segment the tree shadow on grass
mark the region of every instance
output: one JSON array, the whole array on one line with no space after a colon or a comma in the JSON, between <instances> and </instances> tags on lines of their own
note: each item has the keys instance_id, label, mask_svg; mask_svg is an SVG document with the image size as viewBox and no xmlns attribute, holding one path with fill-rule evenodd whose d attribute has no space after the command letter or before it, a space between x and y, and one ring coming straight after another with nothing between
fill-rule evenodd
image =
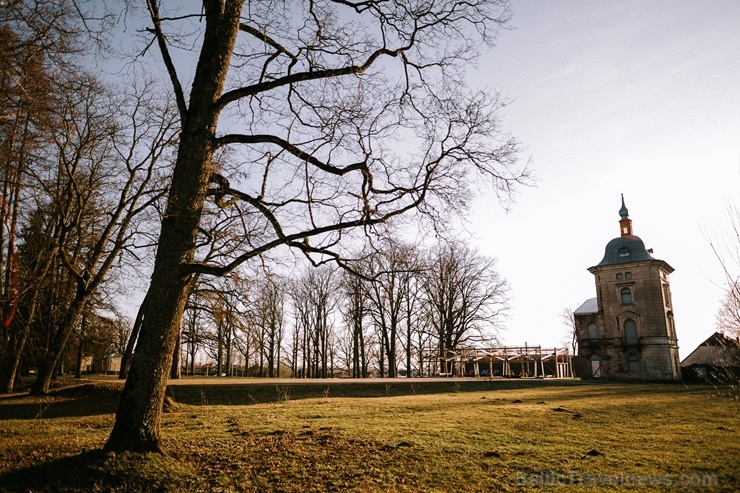
<instances>
[{"instance_id":1,"label":"tree shadow on grass","mask_svg":"<svg viewBox=\"0 0 740 493\"><path fill-rule=\"evenodd\" d=\"M550 381L518 380L485 380L479 379L439 381L425 381L421 379L412 379L407 382L396 380L357 381L344 380L277 382L273 384L264 380L258 382L237 380L233 383L191 384L183 382L168 387L167 396L176 403L190 405L248 405L317 398L341 397L356 398L367 398L489 391L546 386L573 386L579 382L570 380ZM94 416L116 413L123 382L101 382L97 381L55 389L44 396L36 397L23 394L0 397L0 420L17 419L23 420Z\"/></svg>"},{"instance_id":2,"label":"tree shadow on grass","mask_svg":"<svg viewBox=\"0 0 740 493\"><path fill-rule=\"evenodd\" d=\"M372 382L347 380L327 380L326 383L313 381L308 383L297 380L293 382L282 382L271 385L267 382L251 383L188 384L182 382L168 387L166 395L179 404L196 405L247 405L295 400L338 397L357 398L368 398L457 393L520 389L545 386L566 386L571 387L580 383L574 380L485 380L479 379L438 381L424 381L420 379L413 379L406 382L395 380L386 382L378 380Z\"/></svg>"},{"instance_id":3,"label":"tree shadow on grass","mask_svg":"<svg viewBox=\"0 0 740 493\"><path fill-rule=\"evenodd\" d=\"M47 395L35 397L24 394L5 396L0 401L0 420L15 419L43 419L67 417L81 417L115 413L120 398L121 384L88 383L51 390Z\"/></svg>"},{"instance_id":4,"label":"tree shadow on grass","mask_svg":"<svg viewBox=\"0 0 740 493\"><path fill-rule=\"evenodd\" d=\"M207 487L197 476L189 465L172 458L159 454L123 453L105 453L100 450L92 450L77 455L49 461L0 475L0 492L106 492L110 491L143 492L206 491Z\"/></svg>"},{"instance_id":5,"label":"tree shadow on grass","mask_svg":"<svg viewBox=\"0 0 740 493\"><path fill-rule=\"evenodd\" d=\"M236 379L231 383L188 383L184 381L168 386L166 395L171 403L199 406L218 405L250 405L308 399L345 398L368 398L457 393L506 390L547 388L560 387L565 391L561 397L565 400L608 395L614 392L613 386L605 383L584 382L576 380L562 380L498 379L490 380L476 379L434 380L412 379L407 382L400 380L388 380L361 381L345 380L275 382L246 380L242 381ZM32 397L26 394L0 397L0 419L45 419L93 416L116 413L122 387L121 382L91 382L75 386L59 388L42 397ZM635 383L633 391L655 392L657 386ZM675 391L675 386L659 387L664 391ZM569 392L573 388L578 388L578 392Z\"/></svg>"}]
</instances>

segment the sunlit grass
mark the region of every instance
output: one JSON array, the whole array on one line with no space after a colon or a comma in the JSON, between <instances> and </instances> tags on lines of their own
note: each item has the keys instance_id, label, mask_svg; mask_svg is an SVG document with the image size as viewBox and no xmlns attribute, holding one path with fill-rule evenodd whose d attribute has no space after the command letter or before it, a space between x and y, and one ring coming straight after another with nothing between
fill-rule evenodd
<instances>
[{"instance_id":1,"label":"sunlit grass","mask_svg":"<svg viewBox=\"0 0 740 493\"><path fill-rule=\"evenodd\" d=\"M175 402L163 421L163 445L169 457L120 454L116 456L79 452L101 447L114 420L111 413L34 419L0 420L0 485L7 490L60 490L117 491L145 490L178 491L520 491L541 485L540 491L590 491L636 489L643 491L737 491L740 487L740 417L737 402L706 387L645 384L514 384L469 381L436 386L422 384L414 390L409 384L357 388L356 393L378 397L333 397L351 394L350 387L296 387L262 386L258 388L208 386L201 389L205 399L260 402L252 405L200 405L196 392L173 387ZM0 400L0 416L7 416L12 401Z\"/></svg>"}]
</instances>

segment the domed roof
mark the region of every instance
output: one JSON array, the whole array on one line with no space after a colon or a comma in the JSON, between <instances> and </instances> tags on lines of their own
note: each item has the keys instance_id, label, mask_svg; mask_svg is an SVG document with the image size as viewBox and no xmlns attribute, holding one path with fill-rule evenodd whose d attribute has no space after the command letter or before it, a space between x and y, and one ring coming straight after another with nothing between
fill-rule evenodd
<instances>
[{"instance_id":1,"label":"domed roof","mask_svg":"<svg viewBox=\"0 0 740 493\"><path fill-rule=\"evenodd\" d=\"M613 239L606 245L604 257L597 266L603 266L621 264L649 260L656 260L648 252L643 242L639 237L632 235L625 235Z\"/></svg>"},{"instance_id":2,"label":"domed roof","mask_svg":"<svg viewBox=\"0 0 740 493\"><path fill-rule=\"evenodd\" d=\"M646 249L643 241L632 233L632 222L629 218L629 213L622 194L621 201L621 207L619 211L620 219L619 223L620 227L621 236L613 239L606 245L605 254L602 260L597 266L602 266L613 265L650 260L655 260Z\"/></svg>"}]
</instances>

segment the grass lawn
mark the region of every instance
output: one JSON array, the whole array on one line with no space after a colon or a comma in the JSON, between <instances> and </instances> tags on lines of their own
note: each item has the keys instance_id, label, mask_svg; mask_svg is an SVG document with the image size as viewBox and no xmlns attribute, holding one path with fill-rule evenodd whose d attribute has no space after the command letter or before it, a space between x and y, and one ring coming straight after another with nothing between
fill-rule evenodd
<instances>
[{"instance_id":1,"label":"grass lawn","mask_svg":"<svg viewBox=\"0 0 740 493\"><path fill-rule=\"evenodd\" d=\"M0 491L296 491L604 491L740 491L740 409L736 393L707 386L652 384L585 383L576 381L401 381L244 384L245 380L226 380L227 384L183 380L169 388L162 436L168 456L99 453L112 426L120 384L114 381L92 382L80 386L61 388L43 399L20 394L0 398Z\"/></svg>"}]
</instances>

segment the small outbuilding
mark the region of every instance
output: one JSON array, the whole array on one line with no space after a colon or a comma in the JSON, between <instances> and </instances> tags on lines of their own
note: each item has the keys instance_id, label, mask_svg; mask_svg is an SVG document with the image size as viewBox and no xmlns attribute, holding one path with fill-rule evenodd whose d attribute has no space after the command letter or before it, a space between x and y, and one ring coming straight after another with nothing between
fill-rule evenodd
<instances>
[{"instance_id":1,"label":"small outbuilding","mask_svg":"<svg viewBox=\"0 0 740 493\"><path fill-rule=\"evenodd\" d=\"M123 356L122 354L115 352L106 355L104 359L104 374L111 375L115 375L120 372Z\"/></svg>"},{"instance_id":2,"label":"small outbuilding","mask_svg":"<svg viewBox=\"0 0 740 493\"><path fill-rule=\"evenodd\" d=\"M722 383L737 382L740 378L740 341L720 332L716 332L703 342L681 362L682 373L684 381L700 381L716 383Z\"/></svg>"}]
</instances>

